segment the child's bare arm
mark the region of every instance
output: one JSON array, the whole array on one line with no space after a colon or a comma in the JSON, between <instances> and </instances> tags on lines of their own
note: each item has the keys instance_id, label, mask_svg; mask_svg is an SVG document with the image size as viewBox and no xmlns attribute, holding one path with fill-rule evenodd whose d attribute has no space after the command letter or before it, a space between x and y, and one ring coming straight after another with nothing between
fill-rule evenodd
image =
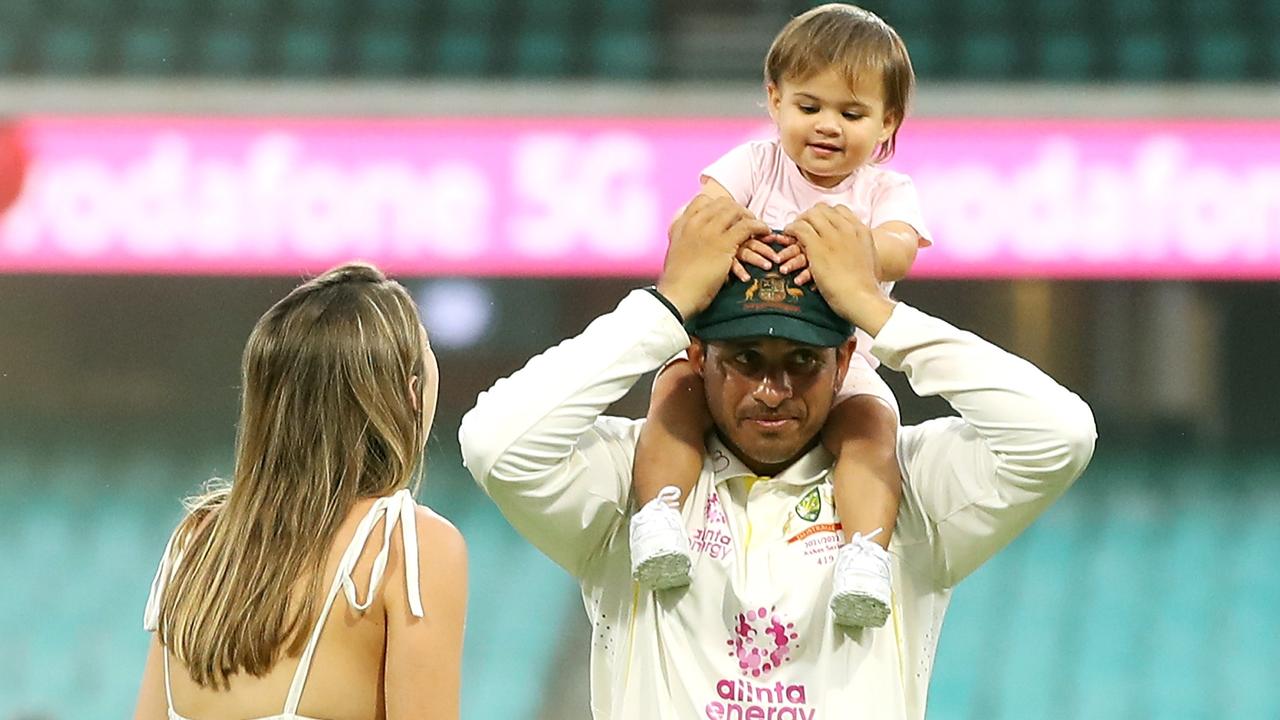
<instances>
[{"instance_id":1,"label":"child's bare arm","mask_svg":"<svg viewBox=\"0 0 1280 720\"><path fill-rule=\"evenodd\" d=\"M705 450L705 435L711 425L701 378L687 361L675 361L660 370L653 387L647 420L640 433L633 463L633 490L639 507L656 498L663 486L674 485L680 488L682 500L688 496L699 476Z\"/></svg>"},{"instance_id":2,"label":"child's bare arm","mask_svg":"<svg viewBox=\"0 0 1280 720\"><path fill-rule=\"evenodd\" d=\"M900 221L888 221L872 229L872 234L879 265L879 279L883 282L897 281L906 277L915 261L919 247L920 236L910 224Z\"/></svg>"},{"instance_id":3,"label":"child's bare arm","mask_svg":"<svg viewBox=\"0 0 1280 720\"><path fill-rule=\"evenodd\" d=\"M901 477L896 455L897 416L885 403L872 395L857 395L844 400L832 409L822 432L823 444L836 456L833 477L836 507L842 521L844 538L847 542L855 531L866 535L878 528L883 530L875 542L886 548L895 525L901 494Z\"/></svg>"}]
</instances>

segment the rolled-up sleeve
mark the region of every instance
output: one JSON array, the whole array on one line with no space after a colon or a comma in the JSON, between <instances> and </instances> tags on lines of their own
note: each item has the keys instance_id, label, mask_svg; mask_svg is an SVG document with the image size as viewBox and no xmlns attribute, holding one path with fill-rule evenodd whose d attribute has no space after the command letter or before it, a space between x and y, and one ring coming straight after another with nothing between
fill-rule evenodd
<instances>
[{"instance_id":1,"label":"rolled-up sleeve","mask_svg":"<svg viewBox=\"0 0 1280 720\"><path fill-rule=\"evenodd\" d=\"M648 292L636 291L627 296L614 311L595 320L583 333L538 355L513 375L499 381L478 397L475 407L464 416L460 430L460 442L465 466L518 532L573 575L581 576L587 562L599 551L625 514L630 494L631 462L639 421L601 416L608 406L626 393L641 375L654 369L688 345L689 338L673 314Z\"/></svg>"},{"instance_id":2,"label":"rolled-up sleeve","mask_svg":"<svg viewBox=\"0 0 1280 720\"><path fill-rule=\"evenodd\" d=\"M944 397L960 417L941 418L901 429L898 448L906 492L911 492L933 529L935 573L943 587L955 585L1018 535L1080 476L1091 458L1097 437L1093 415L1086 403L1033 365L969 333L900 303L872 345L872 353L890 368L904 372L917 395Z\"/></svg>"}]
</instances>

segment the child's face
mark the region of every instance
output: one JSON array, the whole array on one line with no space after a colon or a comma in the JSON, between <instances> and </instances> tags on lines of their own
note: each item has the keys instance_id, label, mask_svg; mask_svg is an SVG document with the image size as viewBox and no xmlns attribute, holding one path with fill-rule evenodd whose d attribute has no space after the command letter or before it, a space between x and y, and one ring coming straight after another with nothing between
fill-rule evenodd
<instances>
[{"instance_id":1,"label":"child's face","mask_svg":"<svg viewBox=\"0 0 1280 720\"><path fill-rule=\"evenodd\" d=\"M858 77L852 88L837 70L829 69L803 81L787 79L778 86L771 84L767 88L770 113L778 127L780 141L785 152L799 167L805 177L816 185L830 187L838 184L871 158L877 146L888 139L896 127L897 119L885 117L883 85L879 74L871 73Z\"/></svg>"}]
</instances>

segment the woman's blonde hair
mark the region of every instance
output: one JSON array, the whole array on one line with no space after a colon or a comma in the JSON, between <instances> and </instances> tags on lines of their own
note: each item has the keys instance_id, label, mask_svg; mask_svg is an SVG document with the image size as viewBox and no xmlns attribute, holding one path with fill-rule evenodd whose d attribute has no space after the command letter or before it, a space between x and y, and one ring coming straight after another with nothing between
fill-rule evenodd
<instances>
[{"instance_id":1,"label":"woman's blonde hair","mask_svg":"<svg viewBox=\"0 0 1280 720\"><path fill-rule=\"evenodd\" d=\"M299 654L315 621L323 572L335 533L359 498L387 495L419 483L427 420L422 417L423 399L410 396L413 378L426 389L425 337L415 304L405 289L368 264L349 264L333 269L295 289L260 317L247 342L242 361L242 401L232 482L189 501L190 512L175 533L176 568L163 597L158 631L161 642L181 660L199 686L225 688L234 674L264 675L281 656Z\"/></svg>"},{"instance_id":2,"label":"woman's blonde hair","mask_svg":"<svg viewBox=\"0 0 1280 720\"><path fill-rule=\"evenodd\" d=\"M904 42L895 30L874 13L855 6L841 3L831 3L815 7L789 21L775 38L766 56L764 69L765 83L780 87L784 81L803 81L834 67L852 86L859 75L876 72L882 80L886 118L895 123L895 129L877 151L873 161L882 162L891 158L895 152L897 131L905 118L915 81L912 65Z\"/></svg>"}]
</instances>

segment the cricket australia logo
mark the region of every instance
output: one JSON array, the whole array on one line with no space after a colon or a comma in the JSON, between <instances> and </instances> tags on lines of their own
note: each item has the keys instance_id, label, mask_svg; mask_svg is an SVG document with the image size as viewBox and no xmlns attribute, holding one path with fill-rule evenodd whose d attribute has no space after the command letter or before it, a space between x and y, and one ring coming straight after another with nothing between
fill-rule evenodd
<instances>
[{"instance_id":1,"label":"cricket australia logo","mask_svg":"<svg viewBox=\"0 0 1280 720\"><path fill-rule=\"evenodd\" d=\"M818 519L821 511L822 502L818 487L814 487L799 500L795 506L795 513L802 519L808 522L813 522Z\"/></svg>"},{"instance_id":2,"label":"cricket australia logo","mask_svg":"<svg viewBox=\"0 0 1280 720\"><path fill-rule=\"evenodd\" d=\"M730 657L735 657L743 676L757 678L766 675L781 665L792 660L792 653L799 648L798 634L794 629L794 623L790 622L774 608L759 607L736 615L731 637L727 642Z\"/></svg>"}]
</instances>

